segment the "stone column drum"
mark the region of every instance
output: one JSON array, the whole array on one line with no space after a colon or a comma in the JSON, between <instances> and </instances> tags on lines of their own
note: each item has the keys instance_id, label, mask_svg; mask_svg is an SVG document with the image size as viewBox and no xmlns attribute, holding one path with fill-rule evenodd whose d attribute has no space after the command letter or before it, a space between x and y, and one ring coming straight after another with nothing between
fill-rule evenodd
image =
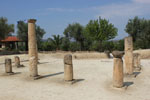
<instances>
[{"instance_id":1,"label":"stone column drum","mask_svg":"<svg viewBox=\"0 0 150 100\"><path fill-rule=\"evenodd\" d=\"M36 38L35 25L36 20L34 19L29 19L28 22L28 39L29 53L29 67L30 75L31 77L35 77L38 76L37 60L37 42Z\"/></svg>"},{"instance_id":2,"label":"stone column drum","mask_svg":"<svg viewBox=\"0 0 150 100\"><path fill-rule=\"evenodd\" d=\"M8 73L13 73L12 70L12 64L11 59L7 58L5 60L5 72Z\"/></svg>"},{"instance_id":3,"label":"stone column drum","mask_svg":"<svg viewBox=\"0 0 150 100\"><path fill-rule=\"evenodd\" d=\"M122 57L124 54L124 52L117 51L113 51L112 54L114 58L113 72L113 86L117 88L119 88L123 87L123 76L124 78L123 69L123 62Z\"/></svg>"},{"instance_id":4,"label":"stone column drum","mask_svg":"<svg viewBox=\"0 0 150 100\"><path fill-rule=\"evenodd\" d=\"M130 74L129 75L133 74L134 61L133 60L133 41L132 37L128 36L130 37L126 37L125 40L125 45L124 43L125 47L125 65L126 69L125 70L126 74Z\"/></svg>"},{"instance_id":5,"label":"stone column drum","mask_svg":"<svg viewBox=\"0 0 150 100\"><path fill-rule=\"evenodd\" d=\"M140 61L140 54L136 53L134 53L134 68L135 70L140 71L141 70Z\"/></svg>"},{"instance_id":6,"label":"stone column drum","mask_svg":"<svg viewBox=\"0 0 150 100\"><path fill-rule=\"evenodd\" d=\"M37 57L36 56L37 60L37 64L39 64L39 60L38 53L38 46L36 42L36 45Z\"/></svg>"},{"instance_id":7,"label":"stone column drum","mask_svg":"<svg viewBox=\"0 0 150 100\"><path fill-rule=\"evenodd\" d=\"M138 52L138 64L141 69L141 56Z\"/></svg>"},{"instance_id":8,"label":"stone column drum","mask_svg":"<svg viewBox=\"0 0 150 100\"><path fill-rule=\"evenodd\" d=\"M18 69L20 66L20 58L17 56L15 56L15 65Z\"/></svg>"},{"instance_id":9,"label":"stone column drum","mask_svg":"<svg viewBox=\"0 0 150 100\"><path fill-rule=\"evenodd\" d=\"M68 54L64 56L64 80L67 81L72 81L73 79L73 68L72 59L72 55Z\"/></svg>"}]
</instances>

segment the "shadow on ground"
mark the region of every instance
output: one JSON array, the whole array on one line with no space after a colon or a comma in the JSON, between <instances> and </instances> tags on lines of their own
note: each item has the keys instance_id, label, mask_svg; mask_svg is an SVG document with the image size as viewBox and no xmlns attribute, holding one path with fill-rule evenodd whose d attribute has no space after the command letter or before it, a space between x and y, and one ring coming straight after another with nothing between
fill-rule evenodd
<instances>
[{"instance_id":1,"label":"shadow on ground","mask_svg":"<svg viewBox=\"0 0 150 100\"><path fill-rule=\"evenodd\" d=\"M84 79L74 79L72 83L73 84L86 80Z\"/></svg>"},{"instance_id":2,"label":"shadow on ground","mask_svg":"<svg viewBox=\"0 0 150 100\"><path fill-rule=\"evenodd\" d=\"M45 64L50 62L38 62L38 64Z\"/></svg>"},{"instance_id":3,"label":"shadow on ground","mask_svg":"<svg viewBox=\"0 0 150 100\"><path fill-rule=\"evenodd\" d=\"M57 73L51 74L39 76L37 79L40 79L50 77L62 74L65 72L59 72Z\"/></svg>"},{"instance_id":4,"label":"shadow on ground","mask_svg":"<svg viewBox=\"0 0 150 100\"><path fill-rule=\"evenodd\" d=\"M134 84L134 82L124 82L124 86L127 87L128 87Z\"/></svg>"},{"instance_id":5,"label":"shadow on ground","mask_svg":"<svg viewBox=\"0 0 150 100\"><path fill-rule=\"evenodd\" d=\"M133 72L133 73L135 76L136 77L142 72Z\"/></svg>"}]
</instances>

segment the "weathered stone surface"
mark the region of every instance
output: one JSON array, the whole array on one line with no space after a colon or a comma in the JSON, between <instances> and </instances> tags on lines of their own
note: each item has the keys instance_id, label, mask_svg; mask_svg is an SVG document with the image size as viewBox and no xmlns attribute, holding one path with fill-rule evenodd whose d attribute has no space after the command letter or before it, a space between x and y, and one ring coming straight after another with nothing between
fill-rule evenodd
<instances>
[{"instance_id":1,"label":"weathered stone surface","mask_svg":"<svg viewBox=\"0 0 150 100\"><path fill-rule=\"evenodd\" d=\"M20 58L17 56L15 56L15 65L16 67L20 67Z\"/></svg>"},{"instance_id":2,"label":"weathered stone surface","mask_svg":"<svg viewBox=\"0 0 150 100\"><path fill-rule=\"evenodd\" d=\"M132 52L133 50L133 39L130 35L129 37L125 37L124 41L125 40L124 42L126 43L124 43L125 47L125 51L131 50Z\"/></svg>"},{"instance_id":3,"label":"weathered stone surface","mask_svg":"<svg viewBox=\"0 0 150 100\"><path fill-rule=\"evenodd\" d=\"M121 52L119 52L118 51L114 53L115 57L114 58L113 73L113 85L114 87L119 88L123 87L123 76L124 78L123 73L123 61L121 57L122 57L123 53ZM118 58L118 53L120 54ZM116 57L116 55L117 55L117 56ZM121 55L121 56L120 57L120 55Z\"/></svg>"},{"instance_id":4,"label":"weathered stone surface","mask_svg":"<svg viewBox=\"0 0 150 100\"><path fill-rule=\"evenodd\" d=\"M138 71L142 70L141 69L140 60L140 54L136 53L132 54L134 55L134 69Z\"/></svg>"},{"instance_id":5,"label":"weathered stone surface","mask_svg":"<svg viewBox=\"0 0 150 100\"><path fill-rule=\"evenodd\" d=\"M112 54L114 57L115 58L122 58L124 54L124 52L122 51L113 51Z\"/></svg>"},{"instance_id":6,"label":"weathered stone surface","mask_svg":"<svg viewBox=\"0 0 150 100\"><path fill-rule=\"evenodd\" d=\"M5 72L8 73L12 73L12 64L11 59L7 58L5 60Z\"/></svg>"},{"instance_id":7,"label":"weathered stone surface","mask_svg":"<svg viewBox=\"0 0 150 100\"><path fill-rule=\"evenodd\" d=\"M138 58L139 54L137 53L135 53L133 54L134 58L134 67L138 67Z\"/></svg>"},{"instance_id":8,"label":"weathered stone surface","mask_svg":"<svg viewBox=\"0 0 150 100\"><path fill-rule=\"evenodd\" d=\"M67 81L72 81L73 79L73 70L72 59L72 55L65 55L64 60L64 80Z\"/></svg>"},{"instance_id":9,"label":"weathered stone surface","mask_svg":"<svg viewBox=\"0 0 150 100\"><path fill-rule=\"evenodd\" d=\"M65 64L64 67L64 80L67 81L72 81L73 79L73 67L74 66L70 65Z\"/></svg>"},{"instance_id":10,"label":"weathered stone surface","mask_svg":"<svg viewBox=\"0 0 150 100\"><path fill-rule=\"evenodd\" d=\"M68 54L64 56L64 64L72 65L72 55Z\"/></svg>"},{"instance_id":11,"label":"weathered stone surface","mask_svg":"<svg viewBox=\"0 0 150 100\"><path fill-rule=\"evenodd\" d=\"M28 38L29 52L29 67L30 75L31 77L35 77L38 76L37 60L37 56L38 58L37 53L37 42L36 38L35 25L36 20L34 19L29 19L28 22Z\"/></svg>"},{"instance_id":12,"label":"weathered stone surface","mask_svg":"<svg viewBox=\"0 0 150 100\"><path fill-rule=\"evenodd\" d=\"M138 64L141 68L141 55L139 53L138 58Z\"/></svg>"},{"instance_id":13,"label":"weathered stone surface","mask_svg":"<svg viewBox=\"0 0 150 100\"><path fill-rule=\"evenodd\" d=\"M126 70L126 74L133 74L134 62L133 55L132 51L127 51L129 52L125 52L125 62Z\"/></svg>"},{"instance_id":14,"label":"weathered stone surface","mask_svg":"<svg viewBox=\"0 0 150 100\"><path fill-rule=\"evenodd\" d=\"M127 37L125 39L125 64L126 70L126 74L133 74L134 61L133 56L133 40L131 36Z\"/></svg>"}]
</instances>

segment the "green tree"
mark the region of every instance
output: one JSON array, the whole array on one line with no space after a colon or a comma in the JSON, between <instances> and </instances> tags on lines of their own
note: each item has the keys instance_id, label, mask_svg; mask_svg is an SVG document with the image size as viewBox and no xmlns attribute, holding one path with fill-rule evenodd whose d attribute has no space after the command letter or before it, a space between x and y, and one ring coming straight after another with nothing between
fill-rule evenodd
<instances>
[{"instance_id":1,"label":"green tree","mask_svg":"<svg viewBox=\"0 0 150 100\"><path fill-rule=\"evenodd\" d=\"M18 21L17 28L17 37L23 41L25 42L25 48L27 52L28 49L28 24L23 21Z\"/></svg>"},{"instance_id":2,"label":"green tree","mask_svg":"<svg viewBox=\"0 0 150 100\"><path fill-rule=\"evenodd\" d=\"M84 38L85 40L84 36L83 31L84 33L84 27L78 23L72 23L74 24L70 24L66 27L68 28L65 28L64 33L65 37L69 39L71 42L71 40L75 40L75 41L80 43L80 50L83 50L84 48Z\"/></svg>"},{"instance_id":3,"label":"green tree","mask_svg":"<svg viewBox=\"0 0 150 100\"><path fill-rule=\"evenodd\" d=\"M94 40L99 41L99 50L102 51L102 43L105 41L112 39L117 35L117 30L118 32L117 27L116 29L112 23L109 23L109 21L105 19L101 19L99 16L99 19L95 20L90 20L88 24L86 26L86 34L89 34L86 36L89 36L93 38Z\"/></svg>"},{"instance_id":4,"label":"green tree","mask_svg":"<svg viewBox=\"0 0 150 100\"><path fill-rule=\"evenodd\" d=\"M3 17L0 17L0 40L3 39L4 39L8 36L11 35L12 32L14 32L14 24L8 24L8 22L7 18Z\"/></svg>"},{"instance_id":5,"label":"green tree","mask_svg":"<svg viewBox=\"0 0 150 100\"><path fill-rule=\"evenodd\" d=\"M43 51L50 51L55 50L55 48L52 43L51 41L45 40L47 41L43 41L41 42L41 46L40 50Z\"/></svg>"},{"instance_id":6,"label":"green tree","mask_svg":"<svg viewBox=\"0 0 150 100\"><path fill-rule=\"evenodd\" d=\"M60 50L60 48L62 41L62 37L59 35L53 35L52 38L48 38L48 41L51 42L52 42L52 43L55 48L55 50Z\"/></svg>"},{"instance_id":7,"label":"green tree","mask_svg":"<svg viewBox=\"0 0 150 100\"><path fill-rule=\"evenodd\" d=\"M17 36L23 41L25 41L26 45L26 50L28 50L28 24L23 21L18 21L17 28L18 29L17 32ZM36 25L36 28L35 26L37 40L38 48L41 48L41 45L42 39L45 33L44 29L40 28L40 26Z\"/></svg>"},{"instance_id":8,"label":"green tree","mask_svg":"<svg viewBox=\"0 0 150 100\"><path fill-rule=\"evenodd\" d=\"M147 20L143 18L141 19L136 16L136 17L133 18L135 19L129 19L129 20L126 26L125 30L129 35L133 37L134 47L136 49L142 48L143 49L150 48L150 44L149 46L150 42L150 20Z\"/></svg>"},{"instance_id":9,"label":"green tree","mask_svg":"<svg viewBox=\"0 0 150 100\"><path fill-rule=\"evenodd\" d=\"M136 41L136 38L139 33L139 31L140 33L142 29L141 28L141 23L140 25L141 21L137 16L133 19L129 19L129 20L126 26L125 30L129 35L133 37L133 41Z\"/></svg>"},{"instance_id":10,"label":"green tree","mask_svg":"<svg viewBox=\"0 0 150 100\"><path fill-rule=\"evenodd\" d=\"M41 44L44 34L46 33L44 29L43 29L39 26L36 25L36 31L37 43L39 49L43 47L42 46Z\"/></svg>"},{"instance_id":11,"label":"green tree","mask_svg":"<svg viewBox=\"0 0 150 100\"><path fill-rule=\"evenodd\" d=\"M124 51L124 39L119 40L113 41L114 45L113 49L115 50Z\"/></svg>"},{"instance_id":12,"label":"green tree","mask_svg":"<svg viewBox=\"0 0 150 100\"><path fill-rule=\"evenodd\" d=\"M70 47L70 43L71 43L69 39L66 37L62 37L61 50L68 51Z\"/></svg>"}]
</instances>

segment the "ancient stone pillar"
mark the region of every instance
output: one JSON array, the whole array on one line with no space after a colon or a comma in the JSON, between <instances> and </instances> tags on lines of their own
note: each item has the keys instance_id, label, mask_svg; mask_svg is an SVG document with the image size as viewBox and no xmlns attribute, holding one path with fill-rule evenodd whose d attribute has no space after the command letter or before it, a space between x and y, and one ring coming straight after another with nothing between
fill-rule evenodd
<instances>
[{"instance_id":1,"label":"ancient stone pillar","mask_svg":"<svg viewBox=\"0 0 150 100\"><path fill-rule=\"evenodd\" d=\"M31 77L35 77L38 76L37 60L37 42L36 38L35 25L36 20L34 19L29 19L28 22L28 39L29 53L29 67L30 75Z\"/></svg>"},{"instance_id":2,"label":"ancient stone pillar","mask_svg":"<svg viewBox=\"0 0 150 100\"><path fill-rule=\"evenodd\" d=\"M141 56L142 55L138 54L138 64L141 69Z\"/></svg>"},{"instance_id":3,"label":"ancient stone pillar","mask_svg":"<svg viewBox=\"0 0 150 100\"><path fill-rule=\"evenodd\" d=\"M72 81L73 79L73 68L72 59L72 55L68 55L70 54L64 56L64 80L67 81Z\"/></svg>"},{"instance_id":4,"label":"ancient stone pillar","mask_svg":"<svg viewBox=\"0 0 150 100\"><path fill-rule=\"evenodd\" d=\"M36 47L37 55L37 64L39 64L39 60L38 53L38 47L36 43Z\"/></svg>"},{"instance_id":5,"label":"ancient stone pillar","mask_svg":"<svg viewBox=\"0 0 150 100\"><path fill-rule=\"evenodd\" d=\"M17 56L15 56L15 66L19 68L20 66L20 58Z\"/></svg>"},{"instance_id":6,"label":"ancient stone pillar","mask_svg":"<svg viewBox=\"0 0 150 100\"><path fill-rule=\"evenodd\" d=\"M113 86L119 88L123 87L123 76L124 78L123 69L123 62L122 57L124 54L124 52L117 51L113 51L112 54L114 58L113 72Z\"/></svg>"},{"instance_id":7,"label":"ancient stone pillar","mask_svg":"<svg viewBox=\"0 0 150 100\"><path fill-rule=\"evenodd\" d=\"M134 55L134 69L138 71L142 70L141 69L140 62L140 54L136 53L132 54Z\"/></svg>"},{"instance_id":8,"label":"ancient stone pillar","mask_svg":"<svg viewBox=\"0 0 150 100\"><path fill-rule=\"evenodd\" d=\"M13 73L12 70L12 64L11 59L7 58L5 60L5 72L8 73Z\"/></svg>"},{"instance_id":9,"label":"ancient stone pillar","mask_svg":"<svg viewBox=\"0 0 150 100\"><path fill-rule=\"evenodd\" d=\"M132 37L126 37L125 40L125 45L124 43L125 47L125 64L126 70L125 68L126 74L132 75L130 74L133 74L133 68L134 64L133 59L133 41Z\"/></svg>"}]
</instances>

